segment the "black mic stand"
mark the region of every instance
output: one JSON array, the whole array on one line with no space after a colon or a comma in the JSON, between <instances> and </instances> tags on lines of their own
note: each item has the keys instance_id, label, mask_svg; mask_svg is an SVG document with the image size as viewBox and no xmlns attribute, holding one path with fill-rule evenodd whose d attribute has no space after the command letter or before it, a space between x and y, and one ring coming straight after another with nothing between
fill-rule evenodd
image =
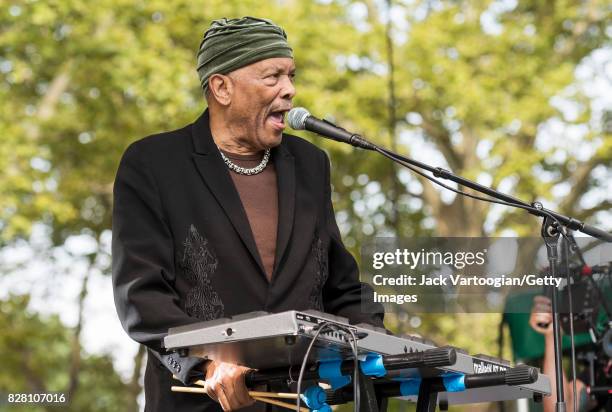
<instances>
[{"instance_id":1,"label":"black mic stand","mask_svg":"<svg viewBox=\"0 0 612 412\"><path fill-rule=\"evenodd\" d=\"M330 122L324 122L334 129L342 130L347 136L339 136L324 130L316 130L320 135L335 141L343 142L362 149L375 151L420 175L456 193L481 200L501 204L526 210L531 214L544 218L547 217L571 230L577 230L606 242L612 242L612 234L573 218L545 208L540 202L534 202L530 204L519 199L455 174L441 167L434 167L427 164L401 155L376 145L357 134L353 134ZM422 169L432 173L434 177L450 180L458 184L472 189L498 200L484 198L459 191L449 187L424 174L415 168Z\"/></svg>"},{"instance_id":2,"label":"black mic stand","mask_svg":"<svg viewBox=\"0 0 612 412\"><path fill-rule=\"evenodd\" d=\"M587 225L573 218L565 216L544 208L541 203L535 202L531 205L518 199L454 174L449 171L439 167L435 168L423 163L405 157L378 147L375 150L394 161L418 173L411 165L431 172L434 176L450 180L479 192L500 200L502 204L526 210L530 213L544 218L542 226L541 233L546 246L552 277L557 277L556 270L559 256L558 251L559 236L566 231L565 226L584 232L605 241L612 241L612 235L601 230ZM553 332L555 359L555 376L557 401L555 405L556 412L566 412L566 407L564 393L562 362L562 355L561 338L559 324L558 301L557 290L553 287L552 300ZM488 200L481 197L469 196L482 200ZM461 190L456 192L465 195Z\"/></svg>"},{"instance_id":3,"label":"black mic stand","mask_svg":"<svg viewBox=\"0 0 612 412\"><path fill-rule=\"evenodd\" d=\"M551 299L552 303L552 307L554 354L555 368L556 390L557 401L555 405L556 412L566 412L566 407L564 393L562 361L562 355L561 336L559 328L558 295L557 288L553 287ZM561 232L564 228L557 225L555 221L551 220L549 217L545 217L542 224L541 233L546 246L551 278L557 278L558 252L558 243Z\"/></svg>"},{"instance_id":4,"label":"black mic stand","mask_svg":"<svg viewBox=\"0 0 612 412\"><path fill-rule=\"evenodd\" d=\"M575 332L574 329L574 314L572 289L574 281L571 275L569 262L570 256L570 238L571 234L569 230L561 233L563 235L561 240L562 250L562 256L563 266L567 283L566 286L567 290L569 319L571 352L572 384L572 393L577 394L576 374L577 376L576 361ZM572 410L577 411L578 409L578 396L572 396L573 401Z\"/></svg>"},{"instance_id":5,"label":"black mic stand","mask_svg":"<svg viewBox=\"0 0 612 412\"><path fill-rule=\"evenodd\" d=\"M340 141L365 149L375 151L420 175L456 193L480 200L501 204L526 210L531 214L544 218L541 233L547 248L547 252L553 278L556 274L556 264L558 260L558 254L557 243L561 234L565 235L566 229L577 230L606 242L612 242L612 234L575 219L544 208L540 202L529 204L519 199L480 184L463 177L454 174L450 171L440 167L433 167L429 165L398 154L374 144L357 134L351 134L349 138L333 138L333 140ZM553 288L552 300L553 324L557 393L556 412L566 412L566 407L564 399L561 344L558 318L557 299L557 291ZM470 188L478 192L489 196L493 199L476 196L449 187L425 174L416 168L428 171L435 177L450 180L462 186Z\"/></svg>"}]
</instances>

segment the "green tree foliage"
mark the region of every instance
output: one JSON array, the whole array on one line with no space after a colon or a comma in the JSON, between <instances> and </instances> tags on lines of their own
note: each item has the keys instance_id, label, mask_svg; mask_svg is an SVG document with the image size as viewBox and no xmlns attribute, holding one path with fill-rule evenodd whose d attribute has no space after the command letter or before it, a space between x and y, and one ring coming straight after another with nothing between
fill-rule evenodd
<instances>
[{"instance_id":1,"label":"green tree foliage","mask_svg":"<svg viewBox=\"0 0 612 412\"><path fill-rule=\"evenodd\" d=\"M431 11L422 21L414 21L407 41L399 53L404 70L398 70L399 83L412 86L400 88L401 113L418 113L422 120L415 125L405 124L423 135L442 153L451 170L470 178L483 177L496 189L504 179L516 179L508 191L527 202L538 197L562 212L584 219L601 210L608 210L611 205L609 199L591 209L581 206L581 199L595 186L606 187L610 181L591 179L591 172L597 167L604 167L612 158L610 131L603 130L601 119L593 118L587 97L576 88L569 88L575 81L574 73L578 64L594 50L605 45L609 38L605 31L610 12L605 2L520 2L509 10L500 9L502 2L475 1L450 3ZM452 202L443 202L429 185L424 185L423 198L437 220L438 233L442 235L480 235L486 233L483 224L492 208L488 204L457 196ZM581 141L594 149L590 157L581 159L577 149L568 145L542 144L542 128L553 119L570 126L581 125L584 131ZM510 227L522 235L537 235L537 225L521 211L505 214L492 233ZM555 96L563 96L577 106L578 115L572 116L552 103ZM570 194L561 198L554 196L553 188L571 187ZM569 139L569 127L557 139ZM494 21L484 25L485 16Z\"/></svg>"},{"instance_id":2,"label":"green tree foliage","mask_svg":"<svg viewBox=\"0 0 612 412\"><path fill-rule=\"evenodd\" d=\"M387 88L383 5L373 2L211 2L204 8L187 1L159 2L57 0L11 4L2 9L0 47L2 59L0 90L2 94L2 167L7 172L0 181L4 204L0 217L4 242L27 233L31 222L41 220L56 227L56 241L85 227L97 232L108 228L112 181L120 153L129 142L153 132L181 126L192 120L205 107L194 70L194 56L200 36L210 20L223 15L266 15L286 27L295 50L299 71L297 103L322 116L335 114L337 122L385 144L416 133L433 144L453 170L473 178L481 174L488 175L494 187L509 176L519 179L509 191L528 200L537 195L557 205L562 211L586 218L610 203L582 209L580 199L596 182L589 172L610 158L609 134L593 123L587 97L577 91L566 97L580 103L579 115L571 120L550 101L574 82L574 70L584 57L607 41L605 2L557 2L552 6L537 6L525 1L506 9L493 7L500 2L416 2L394 5L391 14L408 28L393 28L396 62L397 136L388 136ZM348 243L358 245L366 233L388 229L390 182L388 160L326 142L334 158L337 209L346 214ZM396 206L405 218L399 234L427 233L433 226L423 217L433 217L438 234L482 234L490 206L459 197L448 203L427 183L412 190L403 190ZM565 123L587 127L582 140L596 148L590 158L578 158L571 148L535 147L541 126L554 117ZM533 222L509 214L510 226L525 234ZM551 188L568 183L575 189L564 199L554 199ZM492 16L498 30L485 29L484 15ZM408 145L399 148L408 153Z\"/></svg>"},{"instance_id":3,"label":"green tree foliage","mask_svg":"<svg viewBox=\"0 0 612 412\"><path fill-rule=\"evenodd\" d=\"M27 309L29 296L10 296L7 300L0 302L0 349L2 364L0 371L0 391L3 395L2 403L6 401L6 394L13 393L57 392L65 394L68 383L71 349L72 331L64 326L57 316L45 317L32 313ZM80 391L65 405L60 408L65 411L116 411L120 405L131 405L133 401L127 387L114 370L111 357L107 355L93 355L81 354ZM11 411L34 411L57 410L57 407L28 404L5 406Z\"/></svg>"}]
</instances>

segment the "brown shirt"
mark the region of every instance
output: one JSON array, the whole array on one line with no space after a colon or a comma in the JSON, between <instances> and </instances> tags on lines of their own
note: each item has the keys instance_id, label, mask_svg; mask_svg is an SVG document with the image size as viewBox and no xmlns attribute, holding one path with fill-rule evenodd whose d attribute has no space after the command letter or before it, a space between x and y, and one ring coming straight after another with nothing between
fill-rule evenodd
<instances>
[{"instance_id":1,"label":"brown shirt","mask_svg":"<svg viewBox=\"0 0 612 412\"><path fill-rule=\"evenodd\" d=\"M261 173L251 176L239 174L231 170L230 175L238 192L248 219L261 260L265 268L267 280L271 280L275 258L278 220L278 195L276 171L271 158L267 166ZM246 168L253 168L260 164L264 152L252 155L241 155L222 151L236 165Z\"/></svg>"}]
</instances>

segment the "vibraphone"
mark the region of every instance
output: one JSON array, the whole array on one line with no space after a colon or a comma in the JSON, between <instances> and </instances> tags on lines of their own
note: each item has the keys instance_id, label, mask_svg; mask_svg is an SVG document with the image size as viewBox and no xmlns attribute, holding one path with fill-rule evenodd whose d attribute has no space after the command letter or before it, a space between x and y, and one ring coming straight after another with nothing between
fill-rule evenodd
<instances>
[{"instance_id":1,"label":"vibraphone","mask_svg":"<svg viewBox=\"0 0 612 412\"><path fill-rule=\"evenodd\" d=\"M360 370L361 410L371 412L386 410L386 399L397 396L417 403L417 411L432 411L438 406L531 398L537 401L550 394L550 380L535 368L523 365L513 368L508 361L480 354L471 356L464 350L450 346L438 347L432 342L416 336L395 336L387 334L386 330L367 324L349 325L348 319L310 310L275 313L255 312L170 329L164 340L166 350L178 352L182 356L192 356L234 363L257 369L246 376L247 387L268 381L287 379L291 373L295 377L313 337L317 334L303 379L332 381L332 390L326 392L324 404L344 403L353 400L352 388L346 385L347 376L352 376L354 353L347 331L351 331L356 340Z\"/></svg>"}]
</instances>

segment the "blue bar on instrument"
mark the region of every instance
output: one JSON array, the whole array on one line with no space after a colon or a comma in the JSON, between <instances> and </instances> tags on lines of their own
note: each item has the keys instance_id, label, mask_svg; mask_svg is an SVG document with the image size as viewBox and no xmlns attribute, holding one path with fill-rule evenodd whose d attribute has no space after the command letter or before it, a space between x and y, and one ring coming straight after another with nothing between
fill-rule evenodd
<instances>
[{"instance_id":1,"label":"blue bar on instrument","mask_svg":"<svg viewBox=\"0 0 612 412\"><path fill-rule=\"evenodd\" d=\"M341 369L342 359L338 359L334 360L328 361L323 361L319 363L318 373L320 378L328 380L330 385L331 385L332 389L337 389L347 385L351 382L351 377L348 375L342 375Z\"/></svg>"},{"instance_id":2,"label":"blue bar on instrument","mask_svg":"<svg viewBox=\"0 0 612 412\"><path fill-rule=\"evenodd\" d=\"M383 363L383 359L382 355L375 353L368 353L365 359L360 362L361 371L367 376L384 377L387 373Z\"/></svg>"},{"instance_id":3,"label":"blue bar on instrument","mask_svg":"<svg viewBox=\"0 0 612 412\"><path fill-rule=\"evenodd\" d=\"M466 390L465 381L465 375L461 374L457 374L453 375L443 376L443 383L445 388L447 392L460 392Z\"/></svg>"},{"instance_id":4,"label":"blue bar on instrument","mask_svg":"<svg viewBox=\"0 0 612 412\"><path fill-rule=\"evenodd\" d=\"M414 396L418 395L421 383L421 378L413 378L402 381L400 385L400 390L401 396Z\"/></svg>"}]
</instances>

